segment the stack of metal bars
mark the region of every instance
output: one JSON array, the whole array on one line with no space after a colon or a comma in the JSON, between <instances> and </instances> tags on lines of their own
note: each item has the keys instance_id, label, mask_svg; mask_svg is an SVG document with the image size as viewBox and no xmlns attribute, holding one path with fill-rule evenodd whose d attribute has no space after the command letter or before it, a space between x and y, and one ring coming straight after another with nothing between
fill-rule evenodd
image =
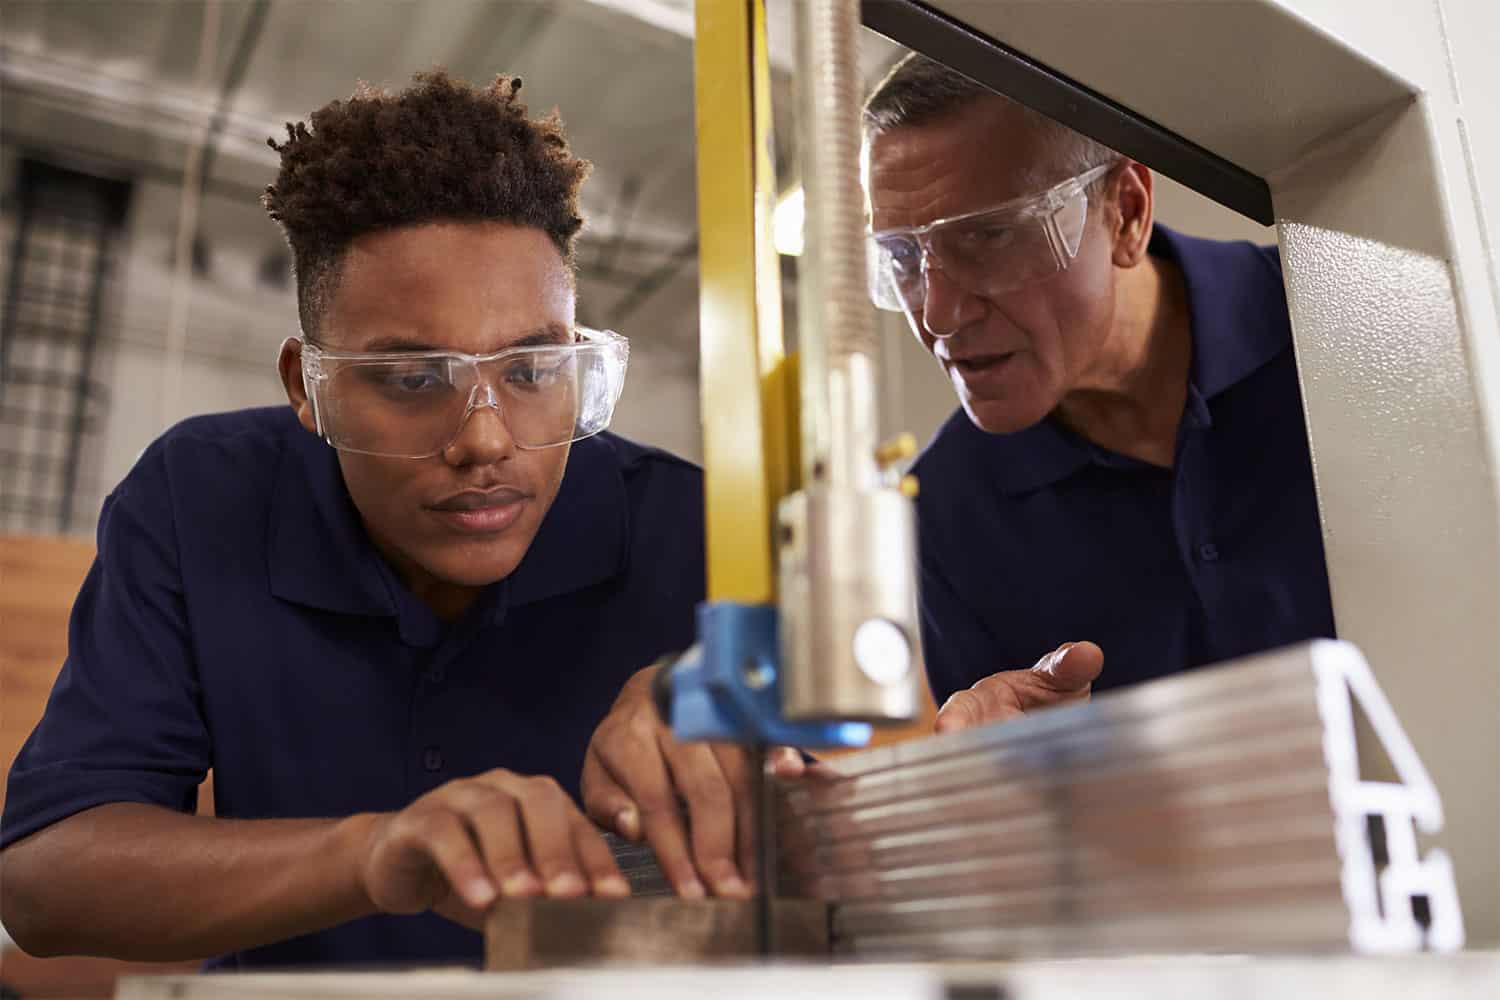
<instances>
[{"instance_id":1,"label":"stack of metal bars","mask_svg":"<svg viewBox=\"0 0 1500 1000\"><path fill-rule=\"evenodd\" d=\"M867 751L821 764L818 778L788 789L782 815L782 861L799 893L832 901L835 949L868 957L980 958L1073 953L1348 949L1350 917L1341 891L1340 864L1311 649L1304 646L1174 677L987 727Z\"/></svg>"}]
</instances>

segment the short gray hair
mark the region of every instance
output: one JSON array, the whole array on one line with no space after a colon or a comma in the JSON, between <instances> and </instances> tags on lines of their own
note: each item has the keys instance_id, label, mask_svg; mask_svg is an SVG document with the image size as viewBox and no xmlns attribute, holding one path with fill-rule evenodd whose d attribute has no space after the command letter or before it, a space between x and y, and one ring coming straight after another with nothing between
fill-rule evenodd
<instances>
[{"instance_id":1,"label":"short gray hair","mask_svg":"<svg viewBox=\"0 0 1500 1000\"><path fill-rule=\"evenodd\" d=\"M901 127L926 125L962 110L977 100L988 98L1004 101L1018 109L1024 122L1042 134L1045 144L1057 153L1052 162L1026 166L1035 184L1055 183L1101 164L1118 161L1122 154L975 81L953 69L914 51L900 60L879 83L865 102L862 118L864 141L867 146L878 135ZM1103 183L1103 177L1090 188Z\"/></svg>"}]
</instances>

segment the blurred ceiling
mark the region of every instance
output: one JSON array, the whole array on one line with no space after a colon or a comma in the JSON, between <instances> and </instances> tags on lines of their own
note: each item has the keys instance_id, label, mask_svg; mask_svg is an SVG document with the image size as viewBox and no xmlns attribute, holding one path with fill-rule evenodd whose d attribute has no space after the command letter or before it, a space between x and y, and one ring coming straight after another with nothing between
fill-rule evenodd
<instances>
[{"instance_id":1,"label":"blurred ceiling","mask_svg":"<svg viewBox=\"0 0 1500 1000\"><path fill-rule=\"evenodd\" d=\"M0 136L8 145L75 157L116 173L180 177L191 140L206 133L205 193L253 205L278 164L265 140L324 102L350 93L357 78L392 89L404 86L413 72L439 66L476 83L504 72L525 78L524 96L533 114L559 108L576 151L596 164L583 195L588 222L581 250L580 311L583 322L618 328L667 364L676 355L685 367L696 367L697 304L691 0L223 0L212 8L199 0L4 0L0 58ZM769 3L780 158L784 163L792 95L791 0ZM895 47L869 34L861 43L866 77L875 77L894 59ZM206 37L211 43L208 74L199 77L199 56Z\"/></svg>"}]
</instances>

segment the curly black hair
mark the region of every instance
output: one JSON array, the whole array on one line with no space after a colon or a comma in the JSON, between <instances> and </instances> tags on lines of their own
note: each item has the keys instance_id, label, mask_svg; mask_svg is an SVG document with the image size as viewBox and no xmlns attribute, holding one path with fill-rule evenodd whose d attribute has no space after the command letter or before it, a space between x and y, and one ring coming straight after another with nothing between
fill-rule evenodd
<instances>
[{"instance_id":1,"label":"curly black hair","mask_svg":"<svg viewBox=\"0 0 1500 1000\"><path fill-rule=\"evenodd\" d=\"M483 90L457 80L441 70L415 74L412 85L395 95L360 83L349 100L335 100L310 115L310 123L287 123L287 140L267 142L281 157L280 173L261 199L271 218L280 224L294 257L299 315L305 335L314 336L337 282L341 265L351 241L362 235L420 223L443 221L492 221L532 227L545 231L571 268L575 240L582 225L578 195L592 165L571 155L557 112L538 119L528 119L526 106L517 99L522 80L501 76Z\"/></svg>"}]
</instances>

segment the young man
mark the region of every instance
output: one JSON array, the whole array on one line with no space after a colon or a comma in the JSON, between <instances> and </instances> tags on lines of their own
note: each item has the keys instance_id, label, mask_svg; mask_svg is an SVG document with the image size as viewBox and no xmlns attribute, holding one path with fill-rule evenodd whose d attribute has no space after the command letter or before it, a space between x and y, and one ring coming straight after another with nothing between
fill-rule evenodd
<instances>
[{"instance_id":1,"label":"young man","mask_svg":"<svg viewBox=\"0 0 1500 1000\"><path fill-rule=\"evenodd\" d=\"M907 315L913 330L947 373L962 404L918 461L922 616L927 663L943 730L1000 718L1100 688L1124 685L1334 631L1319 521L1279 261L1274 249L1190 239L1153 224L1153 181L1149 170L919 55L899 63L866 103L865 126L875 300ZM1030 662L1051 648L1033 670L993 673L998 666Z\"/></svg>"},{"instance_id":2,"label":"young man","mask_svg":"<svg viewBox=\"0 0 1500 1000\"><path fill-rule=\"evenodd\" d=\"M279 176L263 200L294 250L302 338L284 344L278 366L291 407L192 418L154 442L103 507L96 561L72 611L69 652L44 717L12 768L0 837L4 924L33 954L88 953L151 960L218 956L233 966L478 959L477 918L497 896L627 894L604 841L572 803L589 737L631 675L663 653L690 645L704 584L701 477L692 465L605 433L625 373L625 342L575 326L573 256L586 163L572 157L557 119L529 120L512 79L475 90L434 72L396 96L362 89L288 129ZM190 816L208 768L213 768L216 819Z\"/></svg>"}]
</instances>

